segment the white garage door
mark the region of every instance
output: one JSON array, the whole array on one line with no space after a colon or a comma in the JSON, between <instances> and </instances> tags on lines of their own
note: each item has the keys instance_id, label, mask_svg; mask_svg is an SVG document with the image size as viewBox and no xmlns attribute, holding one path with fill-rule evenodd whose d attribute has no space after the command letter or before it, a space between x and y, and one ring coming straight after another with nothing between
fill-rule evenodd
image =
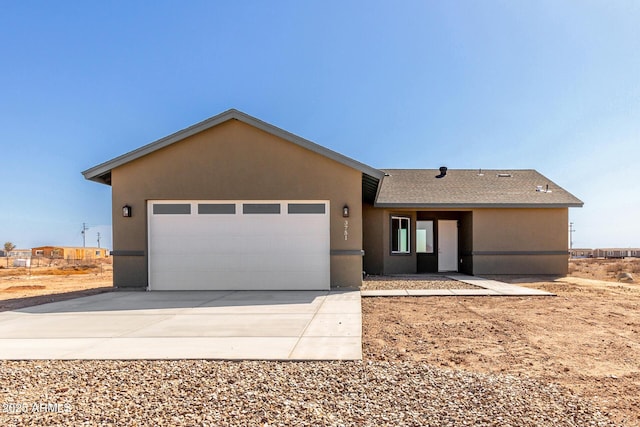
<instances>
[{"instance_id":1,"label":"white garage door","mask_svg":"<svg viewBox=\"0 0 640 427\"><path fill-rule=\"evenodd\" d=\"M330 289L330 266L329 201L148 201L149 269L149 289L156 290L309 290Z\"/></svg>"}]
</instances>

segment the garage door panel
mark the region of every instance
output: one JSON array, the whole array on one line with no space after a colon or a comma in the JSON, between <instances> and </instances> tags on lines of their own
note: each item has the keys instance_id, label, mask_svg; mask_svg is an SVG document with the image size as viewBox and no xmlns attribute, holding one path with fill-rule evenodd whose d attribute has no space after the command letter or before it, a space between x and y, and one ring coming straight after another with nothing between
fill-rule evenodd
<instances>
[{"instance_id":1,"label":"garage door panel","mask_svg":"<svg viewBox=\"0 0 640 427\"><path fill-rule=\"evenodd\" d=\"M298 240L292 240L288 242L288 247L290 248L290 252L292 253L299 252L297 253L313 254L324 253L329 251L329 247L315 247L309 248L308 239L302 240L304 241Z\"/></svg>"},{"instance_id":2,"label":"garage door panel","mask_svg":"<svg viewBox=\"0 0 640 427\"><path fill-rule=\"evenodd\" d=\"M244 258L245 267L247 271L262 272L271 272L278 271L282 270L282 263L278 262L274 262L272 258L264 256L261 254L254 254L242 258Z\"/></svg>"},{"instance_id":3,"label":"garage door panel","mask_svg":"<svg viewBox=\"0 0 640 427\"><path fill-rule=\"evenodd\" d=\"M305 255L297 258L297 262L293 262L291 266L290 270L295 271L315 271L323 269L328 269L329 263L322 259L317 256L311 255Z\"/></svg>"},{"instance_id":4,"label":"garage door panel","mask_svg":"<svg viewBox=\"0 0 640 427\"><path fill-rule=\"evenodd\" d=\"M210 260L214 257L208 258L202 258L186 255L178 255L166 254L154 258L156 271L199 271L203 272L210 271L228 271L236 268L235 263L238 257L234 257L229 255L218 255L215 263Z\"/></svg>"},{"instance_id":5,"label":"garage door panel","mask_svg":"<svg viewBox=\"0 0 640 427\"><path fill-rule=\"evenodd\" d=\"M325 280L328 280L328 276L319 278L314 276L305 278L301 276L299 272L255 272L249 280L246 274L242 272L230 272L226 274L224 280L214 274L204 278L196 272L192 272L191 276L186 275L182 272L175 271L171 271L164 274L156 280L153 290L167 290L186 289L184 286L188 284L190 290L210 290L214 289L237 290L263 290L267 289L280 290L299 290L311 286L315 286L315 289L322 289ZM272 288L271 283L278 282L277 288Z\"/></svg>"},{"instance_id":6,"label":"garage door panel","mask_svg":"<svg viewBox=\"0 0 640 427\"><path fill-rule=\"evenodd\" d=\"M248 244L245 239L237 235L227 236L204 237L200 235L193 235L186 233L184 234L178 234L170 236L154 236L155 242L151 245L151 249L156 251L156 253L187 254L191 256L199 254L203 255L212 254L223 254L244 251Z\"/></svg>"},{"instance_id":7,"label":"garage door panel","mask_svg":"<svg viewBox=\"0 0 640 427\"><path fill-rule=\"evenodd\" d=\"M218 203L214 201L178 201L156 202L150 201L149 206L149 269L150 289L191 289L195 290L214 289L329 289L330 252L328 202L301 202L293 209L296 213L289 214L288 201L245 202L235 201ZM279 206L280 214L266 213L243 214L244 204L250 204L250 212L277 211ZM153 204L168 204L176 206L168 208L155 208L160 214L154 215ZM191 213L170 214L175 211ZM190 209L183 208L185 204L190 205ZM203 211L215 213L198 214ZM173 208L180 205L182 209Z\"/></svg>"},{"instance_id":8,"label":"garage door panel","mask_svg":"<svg viewBox=\"0 0 640 427\"><path fill-rule=\"evenodd\" d=\"M188 280L189 280L189 277L186 277L184 271L164 271L159 275L152 275L149 280L153 280L153 290L173 290L180 289L180 286Z\"/></svg>"},{"instance_id":9,"label":"garage door panel","mask_svg":"<svg viewBox=\"0 0 640 427\"><path fill-rule=\"evenodd\" d=\"M297 272L284 272L284 273L273 278L282 281L283 289L291 290L298 289L302 286L306 284L306 280L310 279L301 278L301 275ZM320 281L329 279L327 274L326 278L319 277L312 279L315 280ZM319 285L320 283L316 284Z\"/></svg>"}]
</instances>

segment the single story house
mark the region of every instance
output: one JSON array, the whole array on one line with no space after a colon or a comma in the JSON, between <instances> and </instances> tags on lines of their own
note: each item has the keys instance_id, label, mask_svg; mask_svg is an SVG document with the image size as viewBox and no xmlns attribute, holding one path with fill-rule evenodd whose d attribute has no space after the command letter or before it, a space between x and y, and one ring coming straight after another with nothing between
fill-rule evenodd
<instances>
[{"instance_id":1,"label":"single story house","mask_svg":"<svg viewBox=\"0 0 640 427\"><path fill-rule=\"evenodd\" d=\"M238 111L232 109L83 172L84 178L112 186L114 281L115 287L138 287L153 290L248 289L327 289L340 286L360 287L363 271L370 274L390 274L458 271L469 274L566 274L568 266L568 208L583 206L577 198L534 170L407 170L374 168Z\"/></svg>"},{"instance_id":2,"label":"single story house","mask_svg":"<svg viewBox=\"0 0 640 427\"><path fill-rule=\"evenodd\" d=\"M51 246L43 246L32 248L31 253L31 257L39 257L55 259L76 260L87 260L107 258L109 253L108 249L95 247L73 247Z\"/></svg>"}]
</instances>

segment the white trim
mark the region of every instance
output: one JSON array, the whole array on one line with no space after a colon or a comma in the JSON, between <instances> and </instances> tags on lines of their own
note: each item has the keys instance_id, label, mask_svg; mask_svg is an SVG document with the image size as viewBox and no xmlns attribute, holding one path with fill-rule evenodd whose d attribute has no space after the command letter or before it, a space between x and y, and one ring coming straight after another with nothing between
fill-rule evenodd
<instances>
[{"instance_id":1,"label":"white trim","mask_svg":"<svg viewBox=\"0 0 640 427\"><path fill-rule=\"evenodd\" d=\"M390 243L391 249L391 254L411 254L411 217L407 216L391 215L391 232L393 233L393 220L396 219L400 220L400 226L403 220L407 220L408 225L407 232L407 251L393 251L393 235L391 237L392 239Z\"/></svg>"}]
</instances>

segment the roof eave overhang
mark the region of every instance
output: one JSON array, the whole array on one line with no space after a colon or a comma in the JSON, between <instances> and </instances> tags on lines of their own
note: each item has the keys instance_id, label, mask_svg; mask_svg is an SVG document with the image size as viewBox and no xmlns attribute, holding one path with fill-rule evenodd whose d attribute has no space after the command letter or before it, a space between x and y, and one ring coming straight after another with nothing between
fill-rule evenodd
<instances>
[{"instance_id":1,"label":"roof eave overhang","mask_svg":"<svg viewBox=\"0 0 640 427\"><path fill-rule=\"evenodd\" d=\"M220 114L210 118L125 154L86 170L82 174L86 179L110 185L111 170L189 137L230 120L234 119L242 122L286 140L352 168L379 180L384 176L384 172L357 161L284 130L234 109L230 109Z\"/></svg>"},{"instance_id":2,"label":"roof eave overhang","mask_svg":"<svg viewBox=\"0 0 640 427\"><path fill-rule=\"evenodd\" d=\"M527 203L493 204L471 203L380 203L376 202L373 207L384 208L395 208L418 209L459 209L482 208L560 208L583 207L584 203L550 203L546 204L536 203Z\"/></svg>"},{"instance_id":3,"label":"roof eave overhang","mask_svg":"<svg viewBox=\"0 0 640 427\"><path fill-rule=\"evenodd\" d=\"M111 185L111 169L110 169L105 172L100 173L96 174L91 174L90 172L91 170L86 171L81 173L84 175L85 179L107 185Z\"/></svg>"}]
</instances>

